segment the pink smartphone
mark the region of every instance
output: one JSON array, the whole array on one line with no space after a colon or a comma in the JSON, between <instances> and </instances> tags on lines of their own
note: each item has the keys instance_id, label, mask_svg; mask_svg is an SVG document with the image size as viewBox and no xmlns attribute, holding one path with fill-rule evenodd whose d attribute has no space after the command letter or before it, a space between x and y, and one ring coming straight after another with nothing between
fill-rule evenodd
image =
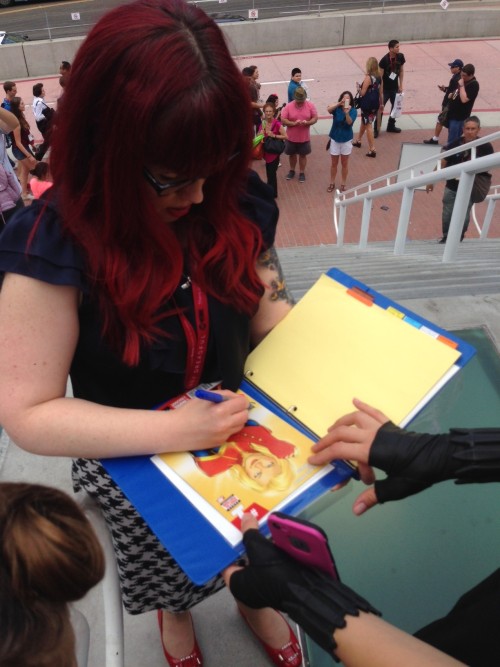
<instances>
[{"instance_id":1,"label":"pink smartphone","mask_svg":"<svg viewBox=\"0 0 500 667\"><path fill-rule=\"evenodd\" d=\"M320 569L335 579L339 579L334 559L329 546L328 539L324 531L316 525L279 512L273 512L268 519L268 524L274 544L299 562L309 567Z\"/></svg>"}]
</instances>

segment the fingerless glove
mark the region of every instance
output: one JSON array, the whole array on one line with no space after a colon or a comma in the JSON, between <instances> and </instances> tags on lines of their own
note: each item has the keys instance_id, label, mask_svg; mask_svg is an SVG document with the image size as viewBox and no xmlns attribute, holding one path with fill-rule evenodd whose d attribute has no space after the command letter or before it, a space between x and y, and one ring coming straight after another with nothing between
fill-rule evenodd
<instances>
[{"instance_id":1,"label":"fingerless glove","mask_svg":"<svg viewBox=\"0 0 500 667\"><path fill-rule=\"evenodd\" d=\"M449 479L456 479L458 483L500 481L500 429L452 429L449 434L430 435L404 431L389 421L379 429L372 445L368 464L387 472L387 479L375 482L376 497L380 503L400 499L419 492L435 483Z\"/></svg>"},{"instance_id":2,"label":"fingerless glove","mask_svg":"<svg viewBox=\"0 0 500 667\"><path fill-rule=\"evenodd\" d=\"M321 572L302 566L266 539L256 530L249 530L244 533L244 542L249 560L249 566L234 573L230 581L231 592L237 599L252 608L272 607L288 614L315 642L332 655L336 647L333 635L336 629L346 627L345 615L358 616L360 611L373 613L380 615L367 601L342 583L329 577Z\"/></svg>"}]
</instances>

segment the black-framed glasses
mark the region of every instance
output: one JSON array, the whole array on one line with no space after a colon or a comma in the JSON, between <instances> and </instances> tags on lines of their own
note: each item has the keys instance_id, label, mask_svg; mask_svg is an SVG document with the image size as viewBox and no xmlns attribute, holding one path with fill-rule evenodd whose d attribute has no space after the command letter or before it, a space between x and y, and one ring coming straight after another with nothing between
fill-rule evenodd
<instances>
[{"instance_id":1,"label":"black-framed glasses","mask_svg":"<svg viewBox=\"0 0 500 667\"><path fill-rule=\"evenodd\" d=\"M163 196L170 191L174 192L193 184L200 179L184 179L180 178L174 179L170 179L161 183L156 179L145 166L143 169L143 175L156 192L158 196Z\"/></svg>"},{"instance_id":2,"label":"black-framed glasses","mask_svg":"<svg viewBox=\"0 0 500 667\"><path fill-rule=\"evenodd\" d=\"M207 178L207 176L201 176L191 179L185 179L181 178L169 179L163 182L159 182L146 167L143 167L143 174L148 183L153 187L153 188L159 197L166 195L169 191L174 192L194 184L196 181ZM227 161L228 163L240 153L239 150L230 156Z\"/></svg>"}]
</instances>

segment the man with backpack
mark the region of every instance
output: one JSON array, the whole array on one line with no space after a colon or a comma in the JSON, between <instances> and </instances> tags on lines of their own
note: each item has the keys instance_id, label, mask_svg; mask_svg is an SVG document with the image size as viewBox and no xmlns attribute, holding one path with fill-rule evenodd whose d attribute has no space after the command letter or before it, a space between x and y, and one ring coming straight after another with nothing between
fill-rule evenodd
<instances>
[{"instance_id":1,"label":"man with backpack","mask_svg":"<svg viewBox=\"0 0 500 667\"><path fill-rule=\"evenodd\" d=\"M43 138L43 142L38 148L36 156L37 160L42 160L49 147L50 135L52 119L55 111L44 102L45 92L43 83L37 83L33 85L33 95L34 95L32 108L37 127Z\"/></svg>"}]
</instances>

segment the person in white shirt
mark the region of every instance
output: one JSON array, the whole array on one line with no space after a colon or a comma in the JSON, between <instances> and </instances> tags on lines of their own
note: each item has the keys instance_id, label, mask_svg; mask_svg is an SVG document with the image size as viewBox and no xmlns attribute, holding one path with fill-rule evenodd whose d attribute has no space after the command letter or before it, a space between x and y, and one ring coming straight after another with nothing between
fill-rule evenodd
<instances>
[{"instance_id":1,"label":"person in white shirt","mask_svg":"<svg viewBox=\"0 0 500 667\"><path fill-rule=\"evenodd\" d=\"M33 112L37 127L41 133L43 138L43 141L38 148L36 155L37 160L42 160L49 147L50 132L52 116L54 112L52 108L47 105L44 100L45 94L43 83L37 83L33 85L33 94L34 96L32 106Z\"/></svg>"}]
</instances>

